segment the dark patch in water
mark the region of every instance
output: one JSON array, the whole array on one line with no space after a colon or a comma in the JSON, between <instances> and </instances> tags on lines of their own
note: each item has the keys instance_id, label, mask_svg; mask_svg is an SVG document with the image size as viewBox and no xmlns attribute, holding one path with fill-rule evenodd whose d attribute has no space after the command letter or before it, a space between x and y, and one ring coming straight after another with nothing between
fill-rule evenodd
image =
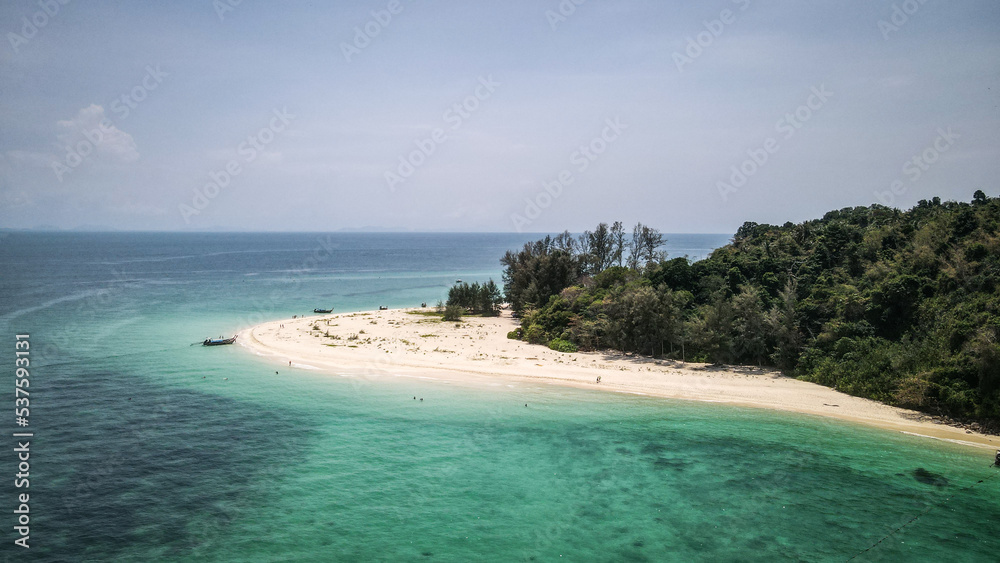
<instances>
[{"instance_id":1,"label":"dark patch in water","mask_svg":"<svg viewBox=\"0 0 1000 563\"><path fill-rule=\"evenodd\" d=\"M649 561L649 558L642 554L637 552L631 551L624 551L620 553L621 559L625 561L631 561L644 562Z\"/></svg>"},{"instance_id":2,"label":"dark patch in water","mask_svg":"<svg viewBox=\"0 0 1000 563\"><path fill-rule=\"evenodd\" d=\"M618 453L624 455L630 455L633 453L627 448L623 447L619 447L615 449L616 453Z\"/></svg>"},{"instance_id":3,"label":"dark patch in water","mask_svg":"<svg viewBox=\"0 0 1000 563\"><path fill-rule=\"evenodd\" d=\"M635 547L640 548L644 546L644 542L642 539L638 539L632 543L633 547Z\"/></svg>"},{"instance_id":4,"label":"dark patch in water","mask_svg":"<svg viewBox=\"0 0 1000 563\"><path fill-rule=\"evenodd\" d=\"M658 454L664 451L666 448L664 445L655 443L649 443L644 445L641 451L644 454Z\"/></svg>"},{"instance_id":5,"label":"dark patch in water","mask_svg":"<svg viewBox=\"0 0 1000 563\"><path fill-rule=\"evenodd\" d=\"M47 418L40 419L39 429L58 438L47 451L52 460L45 460L51 480L47 494L39 498L39 512L48 515L50 529L73 530L41 548L43 555L74 553L85 559L117 560L138 544L157 545L166 559L183 559L193 546L204 549L221 543L242 519L257 509L254 484L280 479L285 469L297 463L308 434L298 434L296 429L308 427L306 420L214 395L161 385L121 372L81 363L69 368L50 369ZM59 421L72 420L78 427L74 435L67 434ZM136 400L122 404L120 396L134 396ZM76 397L87 397L91 406L81 404ZM120 360L106 362L114 369ZM91 517L98 510L103 518ZM242 431L241 442L233 440Z\"/></svg>"},{"instance_id":6,"label":"dark patch in water","mask_svg":"<svg viewBox=\"0 0 1000 563\"><path fill-rule=\"evenodd\" d=\"M678 471L683 471L689 463L676 459L662 458L662 457L655 460L653 464L656 469L672 469Z\"/></svg>"},{"instance_id":7,"label":"dark patch in water","mask_svg":"<svg viewBox=\"0 0 1000 563\"><path fill-rule=\"evenodd\" d=\"M914 478L921 483L931 485L938 487L944 487L949 484L949 480L942 475L931 472L923 468L917 468L913 473Z\"/></svg>"},{"instance_id":8,"label":"dark patch in water","mask_svg":"<svg viewBox=\"0 0 1000 563\"><path fill-rule=\"evenodd\" d=\"M421 553L421 555L425 557L429 557L433 556L433 553L431 552L426 551Z\"/></svg>"}]
</instances>

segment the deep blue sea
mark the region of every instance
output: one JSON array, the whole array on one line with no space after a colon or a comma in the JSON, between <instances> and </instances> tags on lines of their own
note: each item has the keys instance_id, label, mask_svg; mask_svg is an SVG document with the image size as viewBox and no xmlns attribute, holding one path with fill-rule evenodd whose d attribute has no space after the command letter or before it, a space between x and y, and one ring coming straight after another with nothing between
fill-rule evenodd
<instances>
[{"instance_id":1,"label":"deep blue sea","mask_svg":"<svg viewBox=\"0 0 1000 563\"><path fill-rule=\"evenodd\" d=\"M0 361L4 367L0 428L5 434L0 462L0 561L846 561L916 516L920 517L856 560L861 561L998 561L1000 545L1000 477L975 485L993 474L991 452L811 416L547 386L468 386L401 378L352 378L305 371L275 374L274 365L237 346L210 348L194 345L209 336L230 335L250 325L334 306L338 312L409 306L444 299L453 280L500 280L499 256L536 236L508 234L262 234L0 233ZM30 413L27 427L15 426L15 345L17 333L30 335ZM725 235L668 235L670 256L703 257L730 238ZM30 431L30 488L15 488L17 432ZM30 493L30 549L15 547L17 494Z\"/></svg>"}]
</instances>

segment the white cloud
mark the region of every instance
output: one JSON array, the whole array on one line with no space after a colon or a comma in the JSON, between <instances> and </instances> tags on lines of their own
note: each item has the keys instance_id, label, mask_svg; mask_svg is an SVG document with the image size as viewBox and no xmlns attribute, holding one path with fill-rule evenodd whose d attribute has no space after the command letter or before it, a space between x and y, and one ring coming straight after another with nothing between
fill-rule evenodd
<instances>
[{"instance_id":1,"label":"white cloud","mask_svg":"<svg viewBox=\"0 0 1000 563\"><path fill-rule=\"evenodd\" d=\"M22 190L18 192L0 192L0 207L11 209L31 205L33 202L28 193Z\"/></svg>"},{"instance_id":2,"label":"white cloud","mask_svg":"<svg viewBox=\"0 0 1000 563\"><path fill-rule=\"evenodd\" d=\"M58 129L57 138L62 149L75 147L84 141L88 141L94 145L94 155L115 162L131 162L140 158L133 136L119 129L106 117L104 107L93 104L80 110L75 117L68 120L61 120L56 123Z\"/></svg>"},{"instance_id":3,"label":"white cloud","mask_svg":"<svg viewBox=\"0 0 1000 563\"><path fill-rule=\"evenodd\" d=\"M56 121L57 132L54 152L23 150L12 150L0 155L0 178L9 180L15 168L23 170L28 169L50 169L54 164L69 165L66 154L71 152L82 155L82 161L99 161L105 163L130 163L140 158L135 142L131 135L117 128L110 120L106 119L104 108L93 104L80 110L73 119Z\"/></svg>"}]
</instances>

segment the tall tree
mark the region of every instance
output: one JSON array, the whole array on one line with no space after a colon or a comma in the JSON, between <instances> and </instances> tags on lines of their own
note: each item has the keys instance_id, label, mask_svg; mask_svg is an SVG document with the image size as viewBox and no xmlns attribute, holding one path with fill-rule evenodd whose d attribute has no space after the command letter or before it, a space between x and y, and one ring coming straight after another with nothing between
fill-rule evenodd
<instances>
[{"instance_id":1,"label":"tall tree","mask_svg":"<svg viewBox=\"0 0 1000 563\"><path fill-rule=\"evenodd\" d=\"M753 288L746 286L733 299L733 308L735 329L734 340L735 350L740 360L753 362L760 366L767 355L767 341L765 327L765 315L759 293Z\"/></svg>"},{"instance_id":2,"label":"tall tree","mask_svg":"<svg viewBox=\"0 0 1000 563\"><path fill-rule=\"evenodd\" d=\"M643 234L642 238L643 244L643 249L642 256L647 265L660 261L664 256L660 253L659 249L665 244L666 240L664 236L656 229L645 226L642 227Z\"/></svg>"},{"instance_id":3,"label":"tall tree","mask_svg":"<svg viewBox=\"0 0 1000 563\"><path fill-rule=\"evenodd\" d=\"M624 227L621 221L615 221L612 226L610 232L612 248L611 255L611 263L620 267L623 266L623 261L626 243Z\"/></svg>"},{"instance_id":4,"label":"tall tree","mask_svg":"<svg viewBox=\"0 0 1000 563\"><path fill-rule=\"evenodd\" d=\"M631 239L628 245L628 267L638 270L650 264L661 261L665 257L658 249L665 244L666 239L657 229L646 226L640 222L634 226Z\"/></svg>"},{"instance_id":5,"label":"tall tree","mask_svg":"<svg viewBox=\"0 0 1000 563\"><path fill-rule=\"evenodd\" d=\"M766 319L766 325L775 342L775 346L772 358L776 365L783 369L793 369L801 351L801 336L795 312L797 287L795 281L791 278L779 295L780 303L770 310Z\"/></svg>"},{"instance_id":6,"label":"tall tree","mask_svg":"<svg viewBox=\"0 0 1000 563\"><path fill-rule=\"evenodd\" d=\"M594 275L600 272L594 271L593 252L591 246L591 231L584 231L577 239L577 257L581 273L585 275Z\"/></svg>"},{"instance_id":7,"label":"tall tree","mask_svg":"<svg viewBox=\"0 0 1000 563\"><path fill-rule=\"evenodd\" d=\"M685 317L685 312L689 306L693 297L688 291L676 291L665 285L661 284L658 289L659 294L660 326L660 351L661 355L666 353L665 345L669 345L670 354L674 354L674 348L682 343L683 335L683 328Z\"/></svg>"},{"instance_id":8,"label":"tall tree","mask_svg":"<svg viewBox=\"0 0 1000 563\"><path fill-rule=\"evenodd\" d=\"M577 250L577 241L568 230L557 235L553 240L553 246L559 250L561 250L570 254L576 254Z\"/></svg>"},{"instance_id":9,"label":"tall tree","mask_svg":"<svg viewBox=\"0 0 1000 563\"><path fill-rule=\"evenodd\" d=\"M611 232L607 224L602 222L597 227L593 232L588 233L589 237L589 245L591 253L593 266L595 274L601 272L611 265L613 248Z\"/></svg>"},{"instance_id":10,"label":"tall tree","mask_svg":"<svg viewBox=\"0 0 1000 563\"><path fill-rule=\"evenodd\" d=\"M626 264L630 269L639 270L643 246L642 239L642 224L639 223L633 227L631 239L628 244L628 254Z\"/></svg>"},{"instance_id":11,"label":"tall tree","mask_svg":"<svg viewBox=\"0 0 1000 563\"><path fill-rule=\"evenodd\" d=\"M538 308L547 303L550 297L557 294L577 280L578 272L578 258L563 250L554 247L550 236L546 236L543 240L525 244L520 252L507 251L501 261L504 268L503 277L505 294L514 311L520 315L527 308Z\"/></svg>"}]
</instances>

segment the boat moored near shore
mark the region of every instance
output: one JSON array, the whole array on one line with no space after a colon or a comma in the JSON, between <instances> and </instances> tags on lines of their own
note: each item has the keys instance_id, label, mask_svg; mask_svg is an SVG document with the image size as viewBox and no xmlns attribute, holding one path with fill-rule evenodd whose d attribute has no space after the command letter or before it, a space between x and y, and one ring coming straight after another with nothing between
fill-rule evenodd
<instances>
[{"instance_id":1,"label":"boat moored near shore","mask_svg":"<svg viewBox=\"0 0 1000 563\"><path fill-rule=\"evenodd\" d=\"M213 339L209 338L205 339L202 343L203 346L210 346L229 345L234 343L238 337L238 335L234 335L233 337L227 339L223 338Z\"/></svg>"}]
</instances>

